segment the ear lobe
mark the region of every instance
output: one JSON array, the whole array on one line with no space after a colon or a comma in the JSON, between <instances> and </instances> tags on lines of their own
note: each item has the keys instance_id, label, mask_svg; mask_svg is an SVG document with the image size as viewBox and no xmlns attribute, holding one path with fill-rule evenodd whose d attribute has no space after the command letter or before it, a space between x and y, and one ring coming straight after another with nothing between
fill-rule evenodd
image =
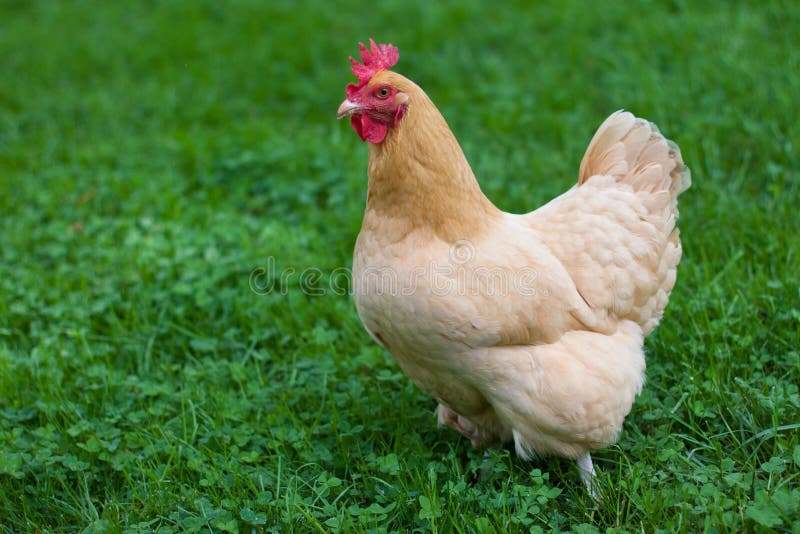
<instances>
[{"instance_id":1,"label":"ear lobe","mask_svg":"<svg viewBox=\"0 0 800 534\"><path fill-rule=\"evenodd\" d=\"M397 106L402 106L408 103L409 98L408 95L402 92L399 92L395 95L394 100L394 104Z\"/></svg>"},{"instance_id":2,"label":"ear lobe","mask_svg":"<svg viewBox=\"0 0 800 534\"><path fill-rule=\"evenodd\" d=\"M407 104L403 103L404 104L399 105L396 110L393 118L392 127L396 127L398 123L405 113L407 108Z\"/></svg>"}]
</instances>

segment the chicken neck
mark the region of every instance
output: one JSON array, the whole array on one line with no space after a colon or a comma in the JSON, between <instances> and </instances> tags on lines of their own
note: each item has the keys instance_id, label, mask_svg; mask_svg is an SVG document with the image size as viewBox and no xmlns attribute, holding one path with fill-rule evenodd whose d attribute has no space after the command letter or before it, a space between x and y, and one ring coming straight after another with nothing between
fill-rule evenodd
<instances>
[{"instance_id":1,"label":"chicken neck","mask_svg":"<svg viewBox=\"0 0 800 534\"><path fill-rule=\"evenodd\" d=\"M392 232L398 240L415 230L427 230L446 242L477 239L502 214L482 192L462 150L443 117L423 91L409 81L409 86L404 89L409 96L408 111L396 128L391 129L382 143L369 145L368 192L364 223L364 230L374 230L378 224L386 231L385 220L392 220Z\"/></svg>"}]
</instances>

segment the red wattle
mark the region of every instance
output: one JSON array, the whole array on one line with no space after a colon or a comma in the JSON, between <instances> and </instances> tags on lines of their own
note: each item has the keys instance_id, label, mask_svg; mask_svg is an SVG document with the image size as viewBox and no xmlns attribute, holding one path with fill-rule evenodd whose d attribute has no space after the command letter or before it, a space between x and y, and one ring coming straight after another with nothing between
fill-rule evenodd
<instances>
[{"instance_id":1,"label":"red wattle","mask_svg":"<svg viewBox=\"0 0 800 534\"><path fill-rule=\"evenodd\" d=\"M355 114L351 116L351 125L362 140L376 144L383 141L388 131L388 126L384 123L372 119L365 114Z\"/></svg>"}]
</instances>

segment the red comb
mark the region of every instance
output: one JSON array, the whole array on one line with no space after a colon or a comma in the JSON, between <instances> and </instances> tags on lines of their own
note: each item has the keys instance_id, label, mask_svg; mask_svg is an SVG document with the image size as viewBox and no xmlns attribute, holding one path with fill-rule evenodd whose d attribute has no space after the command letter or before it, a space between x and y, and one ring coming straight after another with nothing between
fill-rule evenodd
<instances>
[{"instance_id":1,"label":"red comb","mask_svg":"<svg viewBox=\"0 0 800 534\"><path fill-rule=\"evenodd\" d=\"M358 79L361 84L367 83L372 77L378 71L390 68L398 62L399 58L399 53L398 48L390 44L384 44L376 45L373 39L369 39L370 47L369 51L363 43L359 43L361 57L363 64L352 57L349 58L352 65L351 70Z\"/></svg>"}]
</instances>

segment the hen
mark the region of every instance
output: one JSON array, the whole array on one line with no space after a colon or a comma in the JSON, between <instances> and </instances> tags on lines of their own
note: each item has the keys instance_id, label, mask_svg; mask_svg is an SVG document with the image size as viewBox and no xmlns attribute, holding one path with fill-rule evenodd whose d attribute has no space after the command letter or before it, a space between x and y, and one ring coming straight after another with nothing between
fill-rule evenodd
<instances>
[{"instance_id":1,"label":"hen","mask_svg":"<svg viewBox=\"0 0 800 534\"><path fill-rule=\"evenodd\" d=\"M350 117L353 128L368 145L368 190L366 208L353 259L353 292L358 313L368 333L395 358L402 370L424 391L438 401L437 420L467 437L476 448L511 441L522 458L552 454L577 460L581 477L593 495L591 451L613 443L644 381L645 359L642 341L659 323L676 279L681 247L676 226L678 195L690 186L690 174L676 145L662 136L653 124L620 110L605 120L591 140L574 187L533 212L518 216L500 211L484 196L460 147L439 111L419 86L390 69L400 59L396 46L370 42L370 48L360 44L362 62L350 58L358 83L349 83L337 117Z\"/></svg>"}]
</instances>

